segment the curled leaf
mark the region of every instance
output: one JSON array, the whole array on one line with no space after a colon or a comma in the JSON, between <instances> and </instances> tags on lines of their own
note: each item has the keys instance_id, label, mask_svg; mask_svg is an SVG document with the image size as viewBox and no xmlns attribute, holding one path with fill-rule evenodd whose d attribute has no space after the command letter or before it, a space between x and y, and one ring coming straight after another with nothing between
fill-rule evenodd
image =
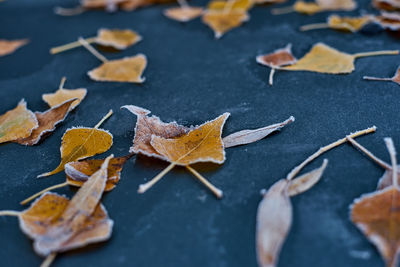
<instances>
[{"instance_id":1,"label":"curled leaf","mask_svg":"<svg viewBox=\"0 0 400 267\"><path fill-rule=\"evenodd\" d=\"M17 140L22 138L26 138L30 136L33 130L39 126L37 119L34 113L27 109L26 103L23 99L18 103L17 107L11 110L0 116L0 143Z\"/></svg>"},{"instance_id":2,"label":"curled leaf","mask_svg":"<svg viewBox=\"0 0 400 267\"><path fill-rule=\"evenodd\" d=\"M280 251L292 224L292 206L287 191L288 182L285 178L275 183L264 196L257 209L256 242L257 259L260 267L269 267L276 266L277 264Z\"/></svg>"},{"instance_id":3,"label":"curled leaf","mask_svg":"<svg viewBox=\"0 0 400 267\"><path fill-rule=\"evenodd\" d=\"M202 15L203 13L203 8L199 7L183 6L184 7L169 8L164 11L164 15L169 18L175 20L182 22L187 22L196 18Z\"/></svg>"},{"instance_id":4,"label":"curled leaf","mask_svg":"<svg viewBox=\"0 0 400 267\"><path fill-rule=\"evenodd\" d=\"M372 3L374 7L381 10L392 11L396 11L400 10L400 5L399 1L395 0L373 0Z\"/></svg>"},{"instance_id":5,"label":"curled leaf","mask_svg":"<svg viewBox=\"0 0 400 267\"><path fill-rule=\"evenodd\" d=\"M328 163L328 160L325 159L321 167L302 175L292 180L291 181L288 187L287 192L288 190L288 195L292 197L293 196L300 194L308 190L316 184L320 179L321 178Z\"/></svg>"},{"instance_id":6,"label":"curled leaf","mask_svg":"<svg viewBox=\"0 0 400 267\"><path fill-rule=\"evenodd\" d=\"M36 112L35 115L37 119L38 123L38 127L32 131L31 135L28 137L16 140L17 143L31 146L36 144L46 136L55 130L57 124L61 123L67 116L71 106L75 99L72 99L67 101L44 112Z\"/></svg>"},{"instance_id":7,"label":"curled leaf","mask_svg":"<svg viewBox=\"0 0 400 267\"><path fill-rule=\"evenodd\" d=\"M87 159L80 161L70 162L65 165L65 171L68 184L74 186L81 187L89 178L92 175L99 170L105 159ZM120 179L121 172L124 165L127 160L132 157L133 154L127 156L112 158L110 161L107 171L108 175L104 191L110 191L115 188Z\"/></svg>"},{"instance_id":8,"label":"curled leaf","mask_svg":"<svg viewBox=\"0 0 400 267\"><path fill-rule=\"evenodd\" d=\"M27 39L15 40L8 40L0 39L0 56L4 56L10 54L14 52L19 48L29 43L29 40Z\"/></svg>"},{"instance_id":9,"label":"curled leaf","mask_svg":"<svg viewBox=\"0 0 400 267\"><path fill-rule=\"evenodd\" d=\"M244 130L234 133L223 138L224 147L227 148L251 143L255 142L264 138L273 132L280 130L282 128L295 120L293 116L290 117L290 118L283 122L271 125L257 129L251 130Z\"/></svg>"},{"instance_id":10,"label":"curled leaf","mask_svg":"<svg viewBox=\"0 0 400 267\"><path fill-rule=\"evenodd\" d=\"M393 31L399 31L400 29L400 14L397 12L380 12L382 13L378 16L375 16L375 17L374 21L384 29L385 29Z\"/></svg>"},{"instance_id":11,"label":"curled leaf","mask_svg":"<svg viewBox=\"0 0 400 267\"><path fill-rule=\"evenodd\" d=\"M223 125L230 114L229 113L225 113L214 120L205 123L188 132L187 134L173 139L168 139L154 135L152 137L151 144L156 151L172 163L184 166L198 162L212 162L222 164L225 160L224 144L221 137Z\"/></svg>"},{"instance_id":12,"label":"curled leaf","mask_svg":"<svg viewBox=\"0 0 400 267\"><path fill-rule=\"evenodd\" d=\"M146 56L142 54L137 55L132 57L126 57L122 59L119 59L105 62L100 66L88 72L89 77L94 80L97 81L122 82L142 83L146 80L142 76L147 64Z\"/></svg>"}]
</instances>

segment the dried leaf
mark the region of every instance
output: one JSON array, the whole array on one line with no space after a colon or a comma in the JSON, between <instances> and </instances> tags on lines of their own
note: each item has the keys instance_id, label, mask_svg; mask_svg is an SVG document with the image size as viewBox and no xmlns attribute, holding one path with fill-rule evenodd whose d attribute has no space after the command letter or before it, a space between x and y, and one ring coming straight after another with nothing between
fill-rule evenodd
<instances>
[{"instance_id":1,"label":"dried leaf","mask_svg":"<svg viewBox=\"0 0 400 267\"><path fill-rule=\"evenodd\" d=\"M167 139L179 137L188 133L191 129L184 126L179 125L175 122L165 123L160 120L159 117L152 115L154 116L149 117L150 111L137 106L131 105L125 105L120 108L125 108L137 116L137 120L135 128L135 135L133 140L133 144L129 151L131 153L140 153L147 156L151 157L155 157L161 159L166 160L166 158L157 152L150 143L151 141L152 135L162 137Z\"/></svg>"},{"instance_id":2,"label":"dried leaf","mask_svg":"<svg viewBox=\"0 0 400 267\"><path fill-rule=\"evenodd\" d=\"M320 6L316 3L312 2L296 1L293 7L294 7L294 10L300 13L303 13L308 15L312 15L316 13L324 11L323 10L321 6Z\"/></svg>"},{"instance_id":3,"label":"dried leaf","mask_svg":"<svg viewBox=\"0 0 400 267\"><path fill-rule=\"evenodd\" d=\"M111 12L117 10L118 6L119 5L127 0L81 0L81 6L85 8L86 9L104 9Z\"/></svg>"},{"instance_id":4,"label":"dried leaf","mask_svg":"<svg viewBox=\"0 0 400 267\"><path fill-rule=\"evenodd\" d=\"M381 10L394 11L400 10L400 5L399 1L395 0L373 0L372 2L374 7Z\"/></svg>"},{"instance_id":5,"label":"dried leaf","mask_svg":"<svg viewBox=\"0 0 400 267\"><path fill-rule=\"evenodd\" d=\"M391 81L396 83L400 85L400 66L399 66L396 71L395 75L393 77L389 78L380 78L368 76L364 76L363 79L369 80L382 81Z\"/></svg>"},{"instance_id":6,"label":"dried leaf","mask_svg":"<svg viewBox=\"0 0 400 267\"><path fill-rule=\"evenodd\" d=\"M40 255L46 256L53 252L60 252L85 245L90 241L97 242L100 240L108 239L111 234L112 221L108 219L104 210L98 214L94 214L99 205L105 186L107 178L107 170L109 161L113 156L109 156L104 162L99 170L91 176L88 180L68 203L65 207L56 220L45 227L43 233L38 235L36 230L31 235L32 229L27 230L22 227L26 233L34 239L34 250ZM88 234L80 236L87 229L90 231L100 218L100 223L107 224L100 229L107 231L94 231L99 237ZM47 207L39 208L40 213L53 213L54 208L45 206ZM88 227L88 222L94 224ZM51 203L58 203L54 199ZM36 224L41 220L33 222ZM62 208L55 208L56 211ZM93 215L101 215L97 217Z\"/></svg>"},{"instance_id":7,"label":"dried leaf","mask_svg":"<svg viewBox=\"0 0 400 267\"><path fill-rule=\"evenodd\" d=\"M126 30L112 29L112 30L102 28L104 29L99 29L97 36L95 39L96 43L101 45L114 47L114 48L122 50L139 42L142 38L139 34L131 30L127 29Z\"/></svg>"},{"instance_id":8,"label":"dried leaf","mask_svg":"<svg viewBox=\"0 0 400 267\"><path fill-rule=\"evenodd\" d=\"M385 29L393 31L399 31L400 29L400 13L396 12L390 12L392 13L386 12L382 12L380 16L375 16L374 22L381 26L384 30Z\"/></svg>"},{"instance_id":9,"label":"dried leaf","mask_svg":"<svg viewBox=\"0 0 400 267\"><path fill-rule=\"evenodd\" d=\"M219 39L227 32L241 25L241 24L249 19L249 15L245 11L233 10L229 12L219 11L206 11L202 18L203 23L209 26L214 32L215 38Z\"/></svg>"},{"instance_id":10,"label":"dried leaf","mask_svg":"<svg viewBox=\"0 0 400 267\"><path fill-rule=\"evenodd\" d=\"M372 52L358 53L353 55L342 52L339 51L322 43L316 43L312 48L310 52L306 54L303 58L299 59L295 64L288 66L280 68L284 70L301 71L309 71L323 73L338 74L351 73L354 69L354 60L360 57L380 55L389 54L398 54L398 51L382 51Z\"/></svg>"},{"instance_id":11,"label":"dried leaf","mask_svg":"<svg viewBox=\"0 0 400 267\"><path fill-rule=\"evenodd\" d=\"M325 159L321 167L302 175L291 181L288 187L287 192L288 190L288 195L292 197L293 196L300 194L308 190L312 187L317 183L318 183L323 174L326 167L329 161Z\"/></svg>"},{"instance_id":12,"label":"dried leaf","mask_svg":"<svg viewBox=\"0 0 400 267\"><path fill-rule=\"evenodd\" d=\"M29 43L29 40L27 39L15 40L8 40L0 39L0 56L4 56L10 54L14 52L19 48Z\"/></svg>"},{"instance_id":13,"label":"dried leaf","mask_svg":"<svg viewBox=\"0 0 400 267\"><path fill-rule=\"evenodd\" d=\"M169 161L178 165L186 166L198 162L212 162L222 164L225 160L224 144L221 137L223 125L230 114L229 113L225 113L214 120L205 123L192 130L185 135L172 139L168 139L154 135L152 137L151 144L155 150Z\"/></svg>"},{"instance_id":14,"label":"dried leaf","mask_svg":"<svg viewBox=\"0 0 400 267\"><path fill-rule=\"evenodd\" d=\"M55 130L57 124L61 123L67 116L71 106L75 99L72 99L67 101L44 112L34 112L38 122L38 128L34 129L29 137L24 138L16 140L17 143L30 146L35 145L46 136Z\"/></svg>"},{"instance_id":15,"label":"dried leaf","mask_svg":"<svg viewBox=\"0 0 400 267\"><path fill-rule=\"evenodd\" d=\"M76 128L71 128L66 131L62 138L62 142L60 150L61 152L61 161L59 165L53 171L42 174L37 177L39 177L52 175L61 171L64 170L64 165L69 162L75 161L89 157L107 151L111 146L113 142L113 138L112 134L105 130L101 129L93 128L80 127Z\"/></svg>"},{"instance_id":16,"label":"dried leaf","mask_svg":"<svg viewBox=\"0 0 400 267\"><path fill-rule=\"evenodd\" d=\"M175 20L182 22L187 22L196 18L202 15L203 13L203 8L199 7L184 6L182 7L171 8L164 10L164 15L169 18Z\"/></svg>"},{"instance_id":17,"label":"dried leaf","mask_svg":"<svg viewBox=\"0 0 400 267\"><path fill-rule=\"evenodd\" d=\"M372 16L368 15L363 16L359 17L343 17L336 15L332 15L328 17L328 19L327 23L320 23L305 25L300 28L303 31L312 30L317 29L330 28L338 30L353 32L353 33L358 31L364 27L367 24L373 21L374 19Z\"/></svg>"},{"instance_id":18,"label":"dried leaf","mask_svg":"<svg viewBox=\"0 0 400 267\"><path fill-rule=\"evenodd\" d=\"M97 81L122 82L142 83L146 80L142 76L147 64L146 56L142 54L137 55L132 57L127 57L120 59L104 62L101 66L92 70L88 72L89 77L94 80Z\"/></svg>"},{"instance_id":19,"label":"dried leaf","mask_svg":"<svg viewBox=\"0 0 400 267\"><path fill-rule=\"evenodd\" d=\"M74 186L81 187L89 178L92 175L99 170L105 159L87 159L80 161L70 162L65 165L65 171L68 184ZM133 154L121 157L112 158L108 166L108 175L104 191L110 191L115 188L120 179L120 175L125 162L133 156Z\"/></svg>"},{"instance_id":20,"label":"dried leaf","mask_svg":"<svg viewBox=\"0 0 400 267\"><path fill-rule=\"evenodd\" d=\"M305 2L300 0L295 2L295 4L291 7L278 8L273 10L272 13L276 15L289 13L293 11L306 14L308 15L312 15L319 12L330 11L349 11L353 10L358 6L354 0L317 0L314 2Z\"/></svg>"},{"instance_id":21,"label":"dried leaf","mask_svg":"<svg viewBox=\"0 0 400 267\"><path fill-rule=\"evenodd\" d=\"M72 104L70 108L71 110L73 109L80 104L80 103L85 97L87 93L87 89L83 88L73 89L69 89L59 88L55 93L43 94L42 97L43 101L45 101L50 107L54 107L59 105L71 99L76 98L77 98Z\"/></svg>"},{"instance_id":22,"label":"dried leaf","mask_svg":"<svg viewBox=\"0 0 400 267\"><path fill-rule=\"evenodd\" d=\"M253 1L247 0L230 0L226 1L222 0L214 0L209 3L207 7L207 10L212 11L222 11L229 12L233 10L247 11L252 8L253 4L254 4Z\"/></svg>"},{"instance_id":23,"label":"dried leaf","mask_svg":"<svg viewBox=\"0 0 400 267\"><path fill-rule=\"evenodd\" d=\"M277 265L278 258L280 251L292 224L292 206L287 191L288 182L285 178L275 183L264 196L258 207L257 214L256 237L256 246L258 263L260 267L271 267Z\"/></svg>"},{"instance_id":24,"label":"dried leaf","mask_svg":"<svg viewBox=\"0 0 400 267\"><path fill-rule=\"evenodd\" d=\"M165 4L173 2L175 2L175 0L126 0L121 3L121 8L126 11L131 11L141 7L145 7L150 5L161 4Z\"/></svg>"},{"instance_id":25,"label":"dried leaf","mask_svg":"<svg viewBox=\"0 0 400 267\"><path fill-rule=\"evenodd\" d=\"M0 116L0 143L8 142L9 141L13 141L30 136L33 130L37 128L39 124L35 115L32 111L28 110L26 106L26 102L22 99L17 106L17 107L11 110Z\"/></svg>"},{"instance_id":26,"label":"dried leaf","mask_svg":"<svg viewBox=\"0 0 400 267\"><path fill-rule=\"evenodd\" d=\"M243 130L232 134L223 138L224 147L227 148L251 143L255 142L264 138L273 132L280 130L282 128L288 124L289 124L295 120L293 116L292 115L289 119L283 122L264 127L252 130Z\"/></svg>"},{"instance_id":27,"label":"dried leaf","mask_svg":"<svg viewBox=\"0 0 400 267\"><path fill-rule=\"evenodd\" d=\"M392 169L387 169L389 170L386 170L380 179L379 179L377 187L377 190L382 190L393 185L393 174ZM399 164L398 169L400 169L400 165Z\"/></svg>"}]
</instances>

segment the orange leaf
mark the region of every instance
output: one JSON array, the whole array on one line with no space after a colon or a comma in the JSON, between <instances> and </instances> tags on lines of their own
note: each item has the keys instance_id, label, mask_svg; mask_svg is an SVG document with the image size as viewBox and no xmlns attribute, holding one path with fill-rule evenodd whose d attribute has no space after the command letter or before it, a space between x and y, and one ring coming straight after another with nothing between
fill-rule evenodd
<instances>
[{"instance_id":1,"label":"orange leaf","mask_svg":"<svg viewBox=\"0 0 400 267\"><path fill-rule=\"evenodd\" d=\"M87 93L87 89L83 88L73 89L64 89L63 87L63 83L62 81L61 87L55 93L43 94L42 97L43 101L45 101L50 107L54 107L59 105L65 102L70 99L77 98L72 104L70 108L71 110L75 108L85 97ZM61 80L65 82L65 79Z\"/></svg>"},{"instance_id":2,"label":"orange leaf","mask_svg":"<svg viewBox=\"0 0 400 267\"><path fill-rule=\"evenodd\" d=\"M276 50L271 53L257 56L256 59L257 63L267 66L271 68L277 68L282 66L294 64L297 60L293 55L291 49L291 44L288 44L286 47L282 48Z\"/></svg>"},{"instance_id":3,"label":"orange leaf","mask_svg":"<svg viewBox=\"0 0 400 267\"><path fill-rule=\"evenodd\" d=\"M9 141L13 141L30 136L33 130L38 127L38 123L37 119L35 115L32 111L28 110L26 106L26 102L22 99L17 106L17 107L0 116L0 143L8 142Z\"/></svg>"},{"instance_id":4,"label":"orange leaf","mask_svg":"<svg viewBox=\"0 0 400 267\"><path fill-rule=\"evenodd\" d=\"M114 48L122 50L125 49L130 46L135 44L141 40L143 39L140 35L133 31L128 29L127 30L111 29L106 29L102 28L104 29L99 29L97 36L95 39L96 43L101 45L114 47Z\"/></svg>"},{"instance_id":5,"label":"orange leaf","mask_svg":"<svg viewBox=\"0 0 400 267\"><path fill-rule=\"evenodd\" d=\"M12 53L18 49L19 48L27 44L29 41L28 39L14 40L12 41L8 40L0 39L0 56L4 56Z\"/></svg>"},{"instance_id":6,"label":"orange leaf","mask_svg":"<svg viewBox=\"0 0 400 267\"><path fill-rule=\"evenodd\" d=\"M16 140L17 143L31 146L36 144L46 136L55 130L57 124L61 123L67 116L71 106L75 99L72 99L67 101L44 112L37 112L35 113L38 123L38 128L34 129L29 137L24 138Z\"/></svg>"},{"instance_id":7,"label":"orange leaf","mask_svg":"<svg viewBox=\"0 0 400 267\"><path fill-rule=\"evenodd\" d=\"M101 66L92 70L88 72L89 77L94 80L97 81L122 82L142 83L146 80L142 77L141 77L144 70L146 68L147 62L146 56L142 54L138 54L138 55L131 57L104 62Z\"/></svg>"},{"instance_id":8,"label":"orange leaf","mask_svg":"<svg viewBox=\"0 0 400 267\"><path fill-rule=\"evenodd\" d=\"M152 137L151 144L157 152L165 157L169 161L178 165L184 166L198 162L212 162L222 164L225 160L225 156L224 145L221 137L223 125L230 114L225 112L224 114L213 120L214 121L207 122L197 127L189 132L185 135L172 139L168 139L154 135Z\"/></svg>"},{"instance_id":9,"label":"orange leaf","mask_svg":"<svg viewBox=\"0 0 400 267\"><path fill-rule=\"evenodd\" d=\"M169 18L175 20L182 22L187 22L196 18L202 15L203 13L203 8L199 7L195 7L186 6L182 7L170 8L164 11L164 15Z\"/></svg>"}]
</instances>

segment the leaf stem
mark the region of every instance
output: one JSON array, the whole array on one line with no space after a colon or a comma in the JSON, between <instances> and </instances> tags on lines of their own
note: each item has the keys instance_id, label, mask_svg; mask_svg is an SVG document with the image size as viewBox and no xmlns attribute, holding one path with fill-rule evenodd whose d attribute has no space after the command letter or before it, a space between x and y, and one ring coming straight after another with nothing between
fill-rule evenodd
<instances>
[{"instance_id":1,"label":"leaf stem","mask_svg":"<svg viewBox=\"0 0 400 267\"><path fill-rule=\"evenodd\" d=\"M288 180L292 180L307 164L322 154L333 148L347 142L347 137L340 139L326 146L322 147L316 152L309 157L299 165L290 171L286 178ZM364 130L358 131L354 133L349 135L349 136L353 138L370 133L376 131L376 127L374 126L372 127Z\"/></svg>"},{"instance_id":2,"label":"leaf stem","mask_svg":"<svg viewBox=\"0 0 400 267\"><path fill-rule=\"evenodd\" d=\"M181 8L185 9L189 8L189 6L186 0L179 0L177 1Z\"/></svg>"},{"instance_id":3,"label":"leaf stem","mask_svg":"<svg viewBox=\"0 0 400 267\"><path fill-rule=\"evenodd\" d=\"M300 31L306 31L318 29L325 29L330 27L328 23L314 23L316 24L312 24L304 25L300 27Z\"/></svg>"},{"instance_id":4,"label":"leaf stem","mask_svg":"<svg viewBox=\"0 0 400 267\"><path fill-rule=\"evenodd\" d=\"M59 46L51 48L50 51L51 54L55 54L59 53L75 48L79 47L83 45L81 42L77 41L69 43L68 43L64 45ZM87 43L93 43L95 42L97 38L95 37L92 37L84 39Z\"/></svg>"},{"instance_id":5,"label":"leaf stem","mask_svg":"<svg viewBox=\"0 0 400 267\"><path fill-rule=\"evenodd\" d=\"M269 85L272 86L273 84L273 77L275 73L276 68L275 70L275 68L271 68L271 70L269 76Z\"/></svg>"},{"instance_id":6,"label":"leaf stem","mask_svg":"<svg viewBox=\"0 0 400 267\"><path fill-rule=\"evenodd\" d=\"M62 78L60 82L59 87L60 90L64 88L64 85L66 81L66 77L65 76L63 77Z\"/></svg>"},{"instance_id":7,"label":"leaf stem","mask_svg":"<svg viewBox=\"0 0 400 267\"><path fill-rule=\"evenodd\" d=\"M25 205L31 201L45 193L54 189L55 189L67 186L68 184L68 182L66 182L52 186L49 187L35 194L24 200L20 202L21 205Z\"/></svg>"},{"instance_id":8,"label":"leaf stem","mask_svg":"<svg viewBox=\"0 0 400 267\"><path fill-rule=\"evenodd\" d=\"M367 80L382 81L393 81L393 78L382 78L367 76L363 76L363 79Z\"/></svg>"},{"instance_id":9,"label":"leaf stem","mask_svg":"<svg viewBox=\"0 0 400 267\"><path fill-rule=\"evenodd\" d=\"M102 123L106 120L113 114L113 110L111 108L108 113L96 124L94 128L96 129L100 127Z\"/></svg>"},{"instance_id":10,"label":"leaf stem","mask_svg":"<svg viewBox=\"0 0 400 267\"><path fill-rule=\"evenodd\" d=\"M288 7L279 8L275 8L271 10L271 14L276 15L278 15L287 14L295 11L294 6L286 6Z\"/></svg>"},{"instance_id":11,"label":"leaf stem","mask_svg":"<svg viewBox=\"0 0 400 267\"><path fill-rule=\"evenodd\" d=\"M81 6L76 6L78 7L71 8L55 7L54 10L55 14L62 16L73 16L81 14L87 10L85 8Z\"/></svg>"},{"instance_id":12,"label":"leaf stem","mask_svg":"<svg viewBox=\"0 0 400 267\"><path fill-rule=\"evenodd\" d=\"M223 197L223 191L219 189L213 185L205 178L193 168L188 165L184 166L197 178L209 189L210 189L215 196L220 199Z\"/></svg>"},{"instance_id":13,"label":"leaf stem","mask_svg":"<svg viewBox=\"0 0 400 267\"><path fill-rule=\"evenodd\" d=\"M0 216L14 216L18 217L20 214L20 212L9 210L2 210L4 211L0 211Z\"/></svg>"},{"instance_id":14,"label":"leaf stem","mask_svg":"<svg viewBox=\"0 0 400 267\"><path fill-rule=\"evenodd\" d=\"M78 40L78 42L82 45L93 55L97 58L104 63L108 62L108 59L106 58L101 54L92 46L84 39L81 37L79 37Z\"/></svg>"},{"instance_id":15,"label":"leaf stem","mask_svg":"<svg viewBox=\"0 0 400 267\"><path fill-rule=\"evenodd\" d=\"M148 182L144 184L139 185L138 193L144 193L149 189L156 183L164 176L174 167L175 167L176 163L172 162L174 163L172 163L160 173Z\"/></svg>"},{"instance_id":16,"label":"leaf stem","mask_svg":"<svg viewBox=\"0 0 400 267\"><path fill-rule=\"evenodd\" d=\"M371 56L388 55L395 55L399 54L399 50L381 50L383 51L378 51L364 52L353 54L354 58L368 57Z\"/></svg>"},{"instance_id":17,"label":"leaf stem","mask_svg":"<svg viewBox=\"0 0 400 267\"><path fill-rule=\"evenodd\" d=\"M399 185L397 177L398 177L397 172L397 167L396 150L394 146L392 138L384 138L388 151L390 155L392 167L393 168L392 175L392 182L395 187L398 188Z\"/></svg>"},{"instance_id":18,"label":"leaf stem","mask_svg":"<svg viewBox=\"0 0 400 267\"><path fill-rule=\"evenodd\" d=\"M392 170L392 167L388 164L377 157L371 152L353 139L349 136L348 135L347 139L352 145L356 147L364 153L376 163L383 168L387 170Z\"/></svg>"},{"instance_id":19,"label":"leaf stem","mask_svg":"<svg viewBox=\"0 0 400 267\"><path fill-rule=\"evenodd\" d=\"M55 259L57 255L57 253L55 252L51 252L53 253L49 254L40 266L41 267L49 267Z\"/></svg>"}]
</instances>

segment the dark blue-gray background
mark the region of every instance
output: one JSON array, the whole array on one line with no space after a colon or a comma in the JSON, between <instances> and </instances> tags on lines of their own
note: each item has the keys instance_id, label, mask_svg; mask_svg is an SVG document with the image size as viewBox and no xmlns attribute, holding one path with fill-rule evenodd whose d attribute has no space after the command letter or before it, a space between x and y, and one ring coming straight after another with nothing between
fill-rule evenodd
<instances>
[{"instance_id":1,"label":"dark blue-gray background","mask_svg":"<svg viewBox=\"0 0 400 267\"><path fill-rule=\"evenodd\" d=\"M109 152L118 156L126 154L132 142L136 118L119 106L134 104L151 110L165 121L176 120L184 125L199 124L226 112L232 113L224 128L224 135L246 128L254 128L285 120L292 114L297 120L282 131L254 144L228 149L226 162L222 166L208 165L194 166L224 192L226 197L219 201L185 170L176 168L144 195L136 194L138 185L153 177L168 165L163 162L142 157L133 158L125 165L120 183L112 192L105 194L103 201L115 223L112 238L107 242L58 256L53 266L208 266L228 267L256 266L255 247L255 219L260 189L267 188L320 147L338 139L353 131L377 125L377 133L357 139L385 160L390 161L382 138L391 135L400 151L399 116L400 87L393 83L362 81L362 75L392 76L399 63L400 55L357 59L354 73L346 75L329 75L307 72L276 72L274 87L267 85L269 69L256 64L254 57L292 43L294 54L300 58L315 43L321 41L340 50L351 53L366 51L399 48L399 41L385 32L374 34L349 34L328 30L298 32L299 25L324 21L329 13L307 16L295 13L273 17L268 6L257 6L250 11L251 20L218 40L214 40L212 31L198 19L184 25L165 18L161 11L167 6L156 6L135 11L108 14L99 10L72 17L61 17L54 14L52 9L58 5L73 7L78 1L36 1L8 0L0 4L0 38L10 39L29 38L32 42L11 55L0 58L0 114L14 107L24 97L32 111L43 111L48 107L41 99L41 94L55 91L62 76L67 76L66 88L87 87L87 97L47 139L38 146L28 147L10 143L0 145L0 209L22 210L19 201L44 188L65 181L64 173L37 180L36 175L52 169L59 164L60 139L67 128L74 126L94 126L111 107L115 113L103 126L114 134L114 144ZM329 164L321 182L308 192L293 198L294 212L293 226L281 254L279 266L384 266L377 252L348 219L348 205L360 195L374 190L382 170L347 144L326 154ZM103 53L109 60L144 52L148 58L145 84L103 83L91 81L85 73L101 63L83 48L51 56L48 51L51 47L75 40L79 36L92 37L100 27L134 29L143 36L143 42L118 53ZM16 218L4 218L0 219L0 258L3 266L38 266L43 260L34 253L29 240L19 229ZM341 14L359 15L364 11L374 12L368 1L362 1L358 10ZM56 191L71 197L75 191L69 187ZM323 157L306 168L320 166Z\"/></svg>"}]
</instances>

